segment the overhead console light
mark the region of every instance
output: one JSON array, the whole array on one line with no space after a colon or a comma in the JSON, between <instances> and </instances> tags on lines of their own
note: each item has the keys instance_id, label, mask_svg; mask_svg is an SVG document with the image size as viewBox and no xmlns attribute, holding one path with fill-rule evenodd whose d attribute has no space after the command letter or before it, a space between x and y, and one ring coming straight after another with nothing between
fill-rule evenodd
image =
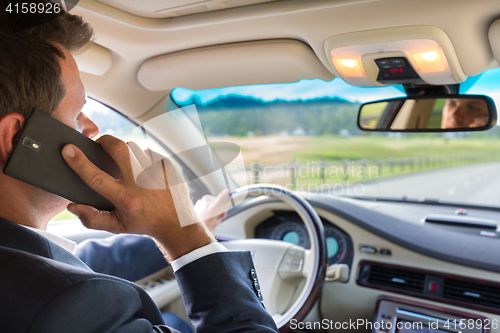
<instances>
[{"instance_id":1,"label":"overhead console light","mask_svg":"<svg viewBox=\"0 0 500 333\"><path fill-rule=\"evenodd\" d=\"M433 73L442 72L446 70L444 63L438 51L429 51L426 52L415 54L412 57L417 68L417 70L423 73Z\"/></svg>"},{"instance_id":2,"label":"overhead console light","mask_svg":"<svg viewBox=\"0 0 500 333\"><path fill-rule=\"evenodd\" d=\"M341 65L351 68L356 66L358 65L358 61L357 60L349 59L344 59L339 61Z\"/></svg>"},{"instance_id":3,"label":"overhead console light","mask_svg":"<svg viewBox=\"0 0 500 333\"><path fill-rule=\"evenodd\" d=\"M330 60L331 69L333 73L352 85L365 87L378 86L389 84L424 83L438 85L449 85L463 82L467 77L462 70L452 44L448 36L440 28L429 26L410 26L349 33L328 38L324 43L325 50Z\"/></svg>"},{"instance_id":4,"label":"overhead console light","mask_svg":"<svg viewBox=\"0 0 500 333\"><path fill-rule=\"evenodd\" d=\"M421 57L424 61L428 61L430 62L435 61L438 57L438 55L436 51L429 51L431 52L427 52L416 55L413 57ZM443 69L441 70L444 70L444 66Z\"/></svg>"},{"instance_id":5,"label":"overhead console light","mask_svg":"<svg viewBox=\"0 0 500 333\"><path fill-rule=\"evenodd\" d=\"M339 69L345 76L352 77L363 77L365 74L362 69L360 65L358 60L354 59L342 59L337 61L337 65Z\"/></svg>"}]
</instances>

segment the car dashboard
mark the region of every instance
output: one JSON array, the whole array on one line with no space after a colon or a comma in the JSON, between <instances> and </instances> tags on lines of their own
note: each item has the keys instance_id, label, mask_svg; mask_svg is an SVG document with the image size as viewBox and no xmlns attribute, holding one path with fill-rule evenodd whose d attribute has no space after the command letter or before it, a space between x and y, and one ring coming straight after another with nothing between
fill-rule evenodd
<instances>
[{"instance_id":1,"label":"car dashboard","mask_svg":"<svg viewBox=\"0 0 500 333\"><path fill-rule=\"evenodd\" d=\"M432 203L378 201L328 195L306 194L306 198L317 212L323 223L329 266L343 264L349 266L349 276L346 282L325 282L320 297L306 318L294 326L309 331L342 331L416 333L471 332L500 332L500 256L494 255L500 252L500 242L495 221L500 220L500 212L494 208L469 207ZM214 234L221 241L257 238L286 241L305 248L310 246L305 226L296 213L285 203L263 196L245 200L229 211L228 216L215 230ZM185 314L179 288L169 267L136 282L147 291L162 310ZM70 223L55 223L50 226L52 232L78 242L86 238L110 236L105 232L86 230L76 221ZM378 328L372 325L387 320L394 324L418 321L438 322L440 327L413 330ZM456 213L467 213L468 223L457 223ZM442 221L438 223L429 220L433 216L441 217ZM464 322L472 323L472 327L463 326Z\"/></svg>"},{"instance_id":2,"label":"car dashboard","mask_svg":"<svg viewBox=\"0 0 500 333\"><path fill-rule=\"evenodd\" d=\"M396 329L395 324L425 320L439 322L439 326L423 328L430 332L476 332L497 331L500 318L500 257L492 255L500 250L497 231L480 222L499 220L499 211L471 207L458 211L458 206L442 204L374 201L325 195L311 195L306 196L322 219L328 250L328 265L345 264L349 266L350 276L347 282L325 282L320 299L304 321L294 327L321 331L348 330L380 332L425 332L421 330ZM287 241L308 249L309 241L305 227L298 215L282 202L264 197L245 201L231 210L229 216L214 232L220 240L252 238L262 238ZM466 213L471 223L456 223L456 212ZM435 223L425 219L429 216L448 217L450 221ZM391 321L395 328L373 327L373 323ZM351 326L341 326L361 319L364 324ZM467 327L462 324L467 321L475 322Z\"/></svg>"}]
</instances>

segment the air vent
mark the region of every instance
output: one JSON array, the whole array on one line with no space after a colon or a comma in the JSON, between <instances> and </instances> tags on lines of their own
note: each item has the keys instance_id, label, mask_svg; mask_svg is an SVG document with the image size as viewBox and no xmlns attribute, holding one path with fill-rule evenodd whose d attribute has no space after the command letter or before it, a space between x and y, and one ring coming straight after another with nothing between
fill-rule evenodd
<instances>
[{"instance_id":1,"label":"air vent","mask_svg":"<svg viewBox=\"0 0 500 333\"><path fill-rule=\"evenodd\" d=\"M443 292L443 298L475 304L488 307L500 308L500 288L495 287L491 287L487 285L467 282L450 279L445 279L445 282Z\"/></svg>"},{"instance_id":2,"label":"air vent","mask_svg":"<svg viewBox=\"0 0 500 333\"><path fill-rule=\"evenodd\" d=\"M425 275L404 270L372 265L373 266L365 266L370 268L365 279L366 283L396 290L400 290L423 294L425 282Z\"/></svg>"},{"instance_id":3,"label":"air vent","mask_svg":"<svg viewBox=\"0 0 500 333\"><path fill-rule=\"evenodd\" d=\"M432 271L428 271L419 269L370 261L361 261L359 267L359 274L357 278L358 285L397 293L468 308L500 315L500 283L491 281L476 279Z\"/></svg>"}]
</instances>

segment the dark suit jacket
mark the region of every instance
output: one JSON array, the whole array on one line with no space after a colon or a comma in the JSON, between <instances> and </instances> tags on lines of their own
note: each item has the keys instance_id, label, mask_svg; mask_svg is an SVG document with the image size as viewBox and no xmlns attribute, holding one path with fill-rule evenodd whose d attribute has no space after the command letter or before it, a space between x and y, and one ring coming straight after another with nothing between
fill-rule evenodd
<instances>
[{"instance_id":1,"label":"dark suit jacket","mask_svg":"<svg viewBox=\"0 0 500 333\"><path fill-rule=\"evenodd\" d=\"M77 258L62 248L34 232L16 224L0 219L0 332L72 333L87 332L105 333L146 332L177 332L165 326L158 308L145 291L129 281L93 272ZM175 273L188 314L197 332L277 332L274 322L265 310L256 294L250 272L253 267L250 255L245 252L229 252L210 255L188 264Z\"/></svg>"}]
</instances>

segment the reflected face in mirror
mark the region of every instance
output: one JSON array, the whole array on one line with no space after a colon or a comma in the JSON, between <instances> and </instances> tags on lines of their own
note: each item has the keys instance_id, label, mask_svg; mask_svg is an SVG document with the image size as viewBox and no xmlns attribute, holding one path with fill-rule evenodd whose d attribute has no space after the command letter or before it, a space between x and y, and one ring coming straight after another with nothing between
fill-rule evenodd
<instances>
[{"instance_id":1,"label":"reflected face in mirror","mask_svg":"<svg viewBox=\"0 0 500 333\"><path fill-rule=\"evenodd\" d=\"M488 109L486 104L484 101L475 99L464 99L448 98L442 112L441 128L445 129L481 127L486 125L488 121Z\"/></svg>"}]
</instances>

